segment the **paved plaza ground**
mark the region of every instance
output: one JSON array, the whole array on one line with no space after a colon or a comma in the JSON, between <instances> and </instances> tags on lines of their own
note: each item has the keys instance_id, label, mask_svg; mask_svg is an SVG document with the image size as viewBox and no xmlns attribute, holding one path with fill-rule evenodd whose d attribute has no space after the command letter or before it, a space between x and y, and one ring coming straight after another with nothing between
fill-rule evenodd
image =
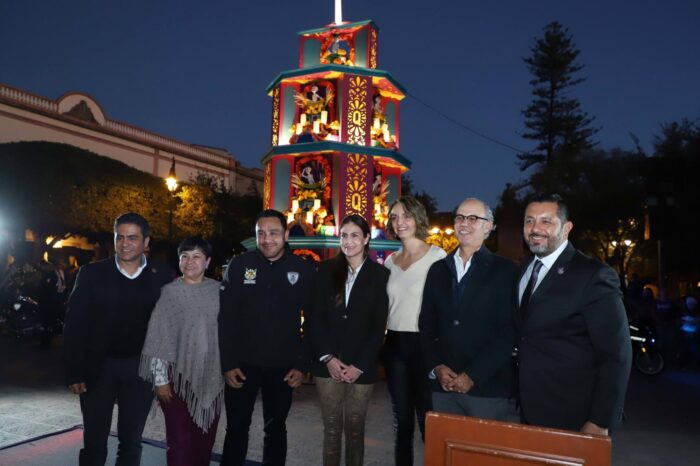
<instances>
[{"instance_id":1,"label":"paved plaza ground","mask_svg":"<svg viewBox=\"0 0 700 466\"><path fill-rule=\"evenodd\" d=\"M55 340L51 351L43 352L32 349L33 342L16 341L0 336L0 448L42 435L72 427L82 423L77 397L69 392L63 383L60 339ZM295 391L293 404L288 423L288 466L307 466L321 463L322 429L320 410L313 385L304 385ZM366 447L365 464L369 466L389 465L393 463L393 435L389 397L384 383L378 383L369 407L365 441ZM260 461L262 449L262 407L258 398L252 424L248 459ZM144 433L145 438L158 441L165 441L164 421L160 410L155 410L155 416L149 418ZM225 413L219 425L214 451L222 452L225 425ZM416 441L416 448L419 460L422 465L422 442ZM116 408L112 428L116 431ZM0 449L0 465L2 465L2 453Z\"/></svg>"},{"instance_id":2,"label":"paved plaza ground","mask_svg":"<svg viewBox=\"0 0 700 466\"><path fill-rule=\"evenodd\" d=\"M620 430L613 436L613 464L623 466L679 465L700 465L700 373L685 371L667 371L656 377L646 377L633 371L626 405L627 419ZM55 340L52 348L46 352L35 351L31 341L16 341L0 335L0 448L42 435L62 430L81 423L77 397L68 392L63 383L60 339ZM322 428L319 409L313 385L304 385L295 392L294 402L288 423L289 439L288 466L321 465L321 448ZM393 465L392 454L393 437L389 399L384 382L377 384L369 410L366 434L366 466ZM262 423L259 399L251 431L249 459L260 461L262 444ZM165 437L162 415L159 411L147 422L144 437L161 442ZM225 419L222 419L214 450L219 453L222 447ZM417 440L416 447L420 460L415 464L422 464L422 444ZM0 466L3 453L0 449Z\"/></svg>"}]
</instances>

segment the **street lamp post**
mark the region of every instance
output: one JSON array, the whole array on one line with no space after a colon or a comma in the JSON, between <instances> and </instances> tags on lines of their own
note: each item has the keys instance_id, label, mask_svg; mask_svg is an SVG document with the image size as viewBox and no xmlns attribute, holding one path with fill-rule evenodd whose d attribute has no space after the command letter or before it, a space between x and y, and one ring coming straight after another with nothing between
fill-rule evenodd
<instances>
[{"instance_id":1,"label":"street lamp post","mask_svg":"<svg viewBox=\"0 0 700 466\"><path fill-rule=\"evenodd\" d=\"M169 213L168 236L168 240L171 241L172 239L173 208L174 200L174 193L178 186L178 181L176 176L175 165L175 159L173 156L172 160L172 164L167 178L165 179L166 185L171 195L169 205Z\"/></svg>"}]
</instances>

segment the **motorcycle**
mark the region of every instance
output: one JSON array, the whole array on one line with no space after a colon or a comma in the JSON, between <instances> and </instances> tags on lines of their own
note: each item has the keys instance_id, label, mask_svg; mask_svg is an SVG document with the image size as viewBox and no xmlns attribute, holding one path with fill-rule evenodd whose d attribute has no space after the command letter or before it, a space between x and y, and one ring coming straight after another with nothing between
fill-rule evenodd
<instances>
[{"instance_id":1,"label":"motorcycle","mask_svg":"<svg viewBox=\"0 0 700 466\"><path fill-rule=\"evenodd\" d=\"M654 331L649 325L637 325L629 324L630 334L633 347L633 361L636 368L642 373L646 375L657 375L664 369L664 361L663 356L657 347L657 339Z\"/></svg>"},{"instance_id":2,"label":"motorcycle","mask_svg":"<svg viewBox=\"0 0 700 466\"><path fill-rule=\"evenodd\" d=\"M0 321L4 322L6 328L9 334L17 338L22 338L33 337L41 335L44 331L39 312L39 303L30 297L22 295L18 295L13 298L7 300L0 314Z\"/></svg>"}]
</instances>

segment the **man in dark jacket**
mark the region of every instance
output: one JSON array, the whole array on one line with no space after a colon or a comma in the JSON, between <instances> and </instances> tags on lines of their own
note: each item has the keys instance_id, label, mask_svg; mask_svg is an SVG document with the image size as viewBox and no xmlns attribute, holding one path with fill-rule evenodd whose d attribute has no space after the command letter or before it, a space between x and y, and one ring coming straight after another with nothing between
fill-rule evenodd
<instances>
[{"instance_id":1,"label":"man in dark jacket","mask_svg":"<svg viewBox=\"0 0 700 466\"><path fill-rule=\"evenodd\" d=\"M461 203L457 209L454 222L456 236L460 244L456 251L431 266L426 280L419 322L421 346L431 378L433 409L437 411L490 419L507 420L509 413L509 399L512 394L512 367L511 358L514 335L512 317L515 301L511 291L516 279L517 269L513 263L490 252L483 244L493 227L493 214L486 204L478 199L470 198Z\"/></svg>"},{"instance_id":2,"label":"man in dark jacket","mask_svg":"<svg viewBox=\"0 0 700 466\"><path fill-rule=\"evenodd\" d=\"M140 357L151 313L160 295L160 288L172 279L172 274L166 267L160 268L148 263L144 252L149 242L149 226L147 220L135 213L126 213L117 218L114 225L115 256L80 268L68 305L64 330L64 341L67 382L71 391L79 395L84 427L84 448L80 451L79 466L101 466L105 464L107 453L107 443L115 400L119 404L117 465L136 466L140 464L142 434L153 396L150 385L138 376Z\"/></svg>"},{"instance_id":3,"label":"man in dark jacket","mask_svg":"<svg viewBox=\"0 0 700 466\"><path fill-rule=\"evenodd\" d=\"M577 251L567 239L573 226L566 205L559 195L543 195L533 199L527 206L524 221L524 238L534 256L524 264L517 290L520 301L520 308L516 319L519 329L519 376L522 421L529 424L578 431L591 434L607 435L621 418L632 358L629 329L617 273L612 268Z\"/></svg>"},{"instance_id":4,"label":"man in dark jacket","mask_svg":"<svg viewBox=\"0 0 700 466\"><path fill-rule=\"evenodd\" d=\"M244 465L248 444L248 434L257 394L261 389L265 430L263 454L263 465L285 465L287 445L286 420L292 402L292 389L300 385L311 364L309 342L302 338L302 315L312 313L315 278L315 266L293 254L286 244L288 236L285 217L276 210L265 210L259 214L256 224L257 249L230 260L221 288L221 308L219 318L219 338L222 368L226 381L225 397L227 426L221 465Z\"/></svg>"}]
</instances>

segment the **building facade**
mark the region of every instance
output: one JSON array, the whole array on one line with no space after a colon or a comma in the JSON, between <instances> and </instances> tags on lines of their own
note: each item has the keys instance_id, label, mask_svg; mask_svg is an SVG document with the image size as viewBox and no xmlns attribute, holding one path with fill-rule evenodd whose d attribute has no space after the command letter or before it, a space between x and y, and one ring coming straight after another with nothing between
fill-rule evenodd
<instances>
[{"instance_id":1,"label":"building facade","mask_svg":"<svg viewBox=\"0 0 700 466\"><path fill-rule=\"evenodd\" d=\"M129 124L108 118L104 110L96 100L86 94L74 92L68 93L55 100L46 98L0 83L0 143L31 141L45 141L69 144L122 162L137 169L162 178L167 177L174 158L178 178L186 182L203 173L223 182L226 187L238 194L261 194L263 190L263 171L259 168L244 168L227 150L188 144L167 136L156 134Z\"/></svg>"}]
</instances>

